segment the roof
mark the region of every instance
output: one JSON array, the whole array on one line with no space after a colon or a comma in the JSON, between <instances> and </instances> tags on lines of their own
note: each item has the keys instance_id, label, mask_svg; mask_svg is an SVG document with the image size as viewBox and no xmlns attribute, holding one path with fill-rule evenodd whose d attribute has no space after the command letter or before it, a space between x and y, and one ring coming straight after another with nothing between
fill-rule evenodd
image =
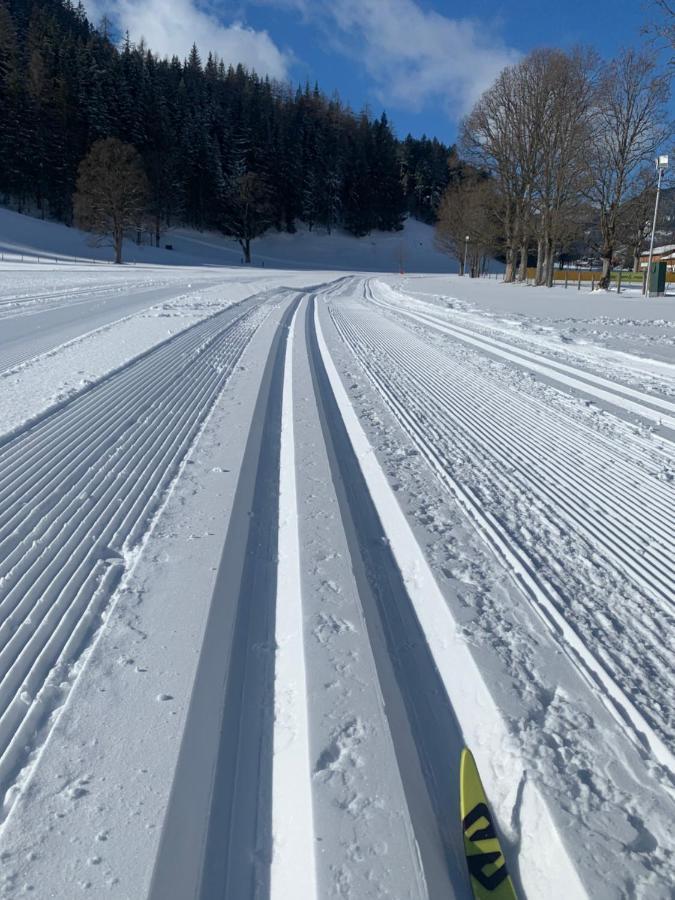
<instances>
[{"instance_id":1,"label":"roof","mask_svg":"<svg viewBox=\"0 0 675 900\"><path fill-rule=\"evenodd\" d=\"M675 252L675 243L670 245L666 245L659 247L654 247L653 254L662 256L665 255L669 255ZM641 257L649 257L649 250L641 252Z\"/></svg>"}]
</instances>

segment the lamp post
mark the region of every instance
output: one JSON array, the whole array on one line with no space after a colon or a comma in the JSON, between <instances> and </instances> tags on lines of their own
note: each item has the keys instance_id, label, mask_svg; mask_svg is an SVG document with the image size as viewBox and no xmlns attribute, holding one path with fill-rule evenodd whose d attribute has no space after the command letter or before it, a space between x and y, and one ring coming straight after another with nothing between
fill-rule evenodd
<instances>
[{"instance_id":1,"label":"lamp post","mask_svg":"<svg viewBox=\"0 0 675 900\"><path fill-rule=\"evenodd\" d=\"M468 248L468 244L470 239L470 235L466 235L465 240L464 260L463 265L463 275L466 275L467 256Z\"/></svg>"},{"instance_id":2,"label":"lamp post","mask_svg":"<svg viewBox=\"0 0 675 900\"><path fill-rule=\"evenodd\" d=\"M667 155L660 155L655 159L658 175L657 190L656 194L653 224L651 234L649 255L648 260L647 275L643 292L647 297L651 296L649 285L654 246L656 228L662 179L664 173L667 169L669 164L669 159Z\"/></svg>"}]
</instances>

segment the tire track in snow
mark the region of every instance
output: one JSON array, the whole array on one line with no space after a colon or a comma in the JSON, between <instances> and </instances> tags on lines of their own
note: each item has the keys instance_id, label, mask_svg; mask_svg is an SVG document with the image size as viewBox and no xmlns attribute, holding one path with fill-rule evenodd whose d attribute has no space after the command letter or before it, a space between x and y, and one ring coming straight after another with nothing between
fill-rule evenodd
<instances>
[{"instance_id":1,"label":"tire track in snow","mask_svg":"<svg viewBox=\"0 0 675 900\"><path fill-rule=\"evenodd\" d=\"M35 422L29 429L0 443L0 735L0 782L6 789L34 746L48 715L64 701L73 666L89 636L101 621L101 614L125 568L125 561L148 527L210 409L267 309L260 308L267 295L260 295L203 321L154 349Z\"/></svg>"},{"instance_id":2,"label":"tire track in snow","mask_svg":"<svg viewBox=\"0 0 675 900\"><path fill-rule=\"evenodd\" d=\"M647 745L661 764L673 769L674 757L664 742L670 726L661 716L669 708L651 673L652 665L662 671L671 668L663 639L672 621L672 550L662 523L669 519L669 488L633 468L631 476L612 472L612 459L603 443L573 423L565 430L561 417L533 416L527 399L505 391L488 375L471 373L399 328L382 328L382 320L371 313L337 306L331 311L339 331L402 425L442 479L460 499L495 550L513 572L546 622L605 701L611 697L610 709L642 746ZM604 587L621 596L609 622L570 563L570 548L545 539L533 546L521 529L529 523L534 509L552 538L558 532L561 516L568 521L568 537L581 534L586 545L585 558L592 559L600 577L608 573ZM653 554L642 555L642 575L652 579L648 592L628 552L632 540L622 524L635 517L635 510L622 511L624 495L640 500L630 480L660 493L663 520L659 520L658 504L643 503L643 520L638 524L645 544L657 548ZM628 658L623 658L611 641L616 628L640 636L627 649ZM565 466L566 438L570 438L585 466ZM596 497L583 486L582 468L595 475ZM604 470L585 453L589 446L608 463ZM548 565L548 579L533 556L535 549ZM546 437L546 427L557 419L557 429ZM457 482L456 470L465 482L470 471L470 485ZM521 510L523 494L530 507ZM606 516L606 508L614 506L614 515ZM568 608L572 601L577 620ZM541 436L545 447L536 445ZM606 642L598 636L606 631Z\"/></svg>"}]
</instances>

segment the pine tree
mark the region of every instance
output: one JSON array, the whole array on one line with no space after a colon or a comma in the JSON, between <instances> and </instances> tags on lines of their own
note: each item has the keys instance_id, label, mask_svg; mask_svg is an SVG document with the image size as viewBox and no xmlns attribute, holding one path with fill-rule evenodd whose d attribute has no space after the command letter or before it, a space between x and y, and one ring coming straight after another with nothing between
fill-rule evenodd
<instances>
[{"instance_id":1,"label":"pine tree","mask_svg":"<svg viewBox=\"0 0 675 900\"><path fill-rule=\"evenodd\" d=\"M114 137L136 147L149 177L154 239L158 243L163 228L180 220L200 228L221 226L224 209L238 203L241 175L253 173L264 187L264 221L280 230L295 231L297 221L330 229L341 226L360 236L375 228L397 229L405 211L432 222L450 176L447 161L453 150L434 140L408 138L399 144L384 117L356 116L335 97L328 100L315 84L292 89L210 55L204 63L195 44L185 60L157 58L142 42L134 46L128 35L119 50L111 41L109 23L103 22L98 30L89 24L82 3L68 0L0 0L0 199L21 209L37 205L48 215L70 223L79 164L97 141Z\"/></svg>"},{"instance_id":2,"label":"pine tree","mask_svg":"<svg viewBox=\"0 0 675 900\"><path fill-rule=\"evenodd\" d=\"M372 162L370 169L373 183L377 185L377 194L375 206L377 228L381 230L401 230L405 209L405 199L401 182L396 141L387 121L386 114L383 113L380 119L373 124Z\"/></svg>"}]
</instances>

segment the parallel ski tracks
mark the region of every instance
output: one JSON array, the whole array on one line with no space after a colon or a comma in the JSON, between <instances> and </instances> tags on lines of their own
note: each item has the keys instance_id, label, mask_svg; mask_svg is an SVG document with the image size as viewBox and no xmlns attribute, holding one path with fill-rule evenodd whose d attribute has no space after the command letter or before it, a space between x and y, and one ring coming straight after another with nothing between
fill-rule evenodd
<instances>
[{"instance_id":1,"label":"parallel ski tracks","mask_svg":"<svg viewBox=\"0 0 675 900\"><path fill-rule=\"evenodd\" d=\"M266 313L261 297L212 317L153 350L0 445L0 763L0 779L6 782L18 766L39 722L59 700L57 688L116 580L122 572L123 553L141 537L217 396L235 366L247 342Z\"/></svg>"},{"instance_id":2,"label":"parallel ski tracks","mask_svg":"<svg viewBox=\"0 0 675 900\"><path fill-rule=\"evenodd\" d=\"M642 572L644 556L650 557L658 584L649 585L670 595L675 571L675 551L670 541L668 528L672 527L672 498L666 496L667 488L661 488L652 477L642 478L616 454L609 457L605 449L598 450L590 443L582 448L564 432L548 424L546 419L537 417L535 430L530 433L534 454L525 445L519 448L522 470L534 477L533 465L541 460L541 455L552 450L564 451L556 460L559 471L569 477L575 486L583 487L590 499L599 506L579 507L571 513L578 522L597 528L598 522L592 515L593 511L616 520L621 525L619 533L627 537L628 541L623 549L627 558L637 565L634 576L649 581L651 574ZM461 391L454 390L451 378L441 390L436 379L428 379L428 373L394 346L388 346L392 356L415 371L415 375L427 379L431 395L438 400L453 399L456 403L462 399ZM603 468L605 476L604 489L609 484L617 490L621 489L622 512L631 513L625 517L608 503L608 490L599 488L599 482L588 476L586 469L574 465L567 454L575 453L578 459L580 448L588 461ZM487 409L491 398L484 383L474 383L473 388L478 402L474 407L469 406L462 412L476 427L482 424L482 417L474 409ZM489 411L505 430L514 426L513 409L526 413L525 405L515 396L508 406L497 405ZM503 453L511 448L499 435L485 434L484 438L487 445ZM595 532L594 538L614 545L616 534ZM557 481L552 481L549 495L563 501ZM619 484L609 466L617 473L633 480ZM519 471L514 469L513 478L521 482ZM645 501L648 497L650 502L646 521ZM502 460L508 464L512 463L502 455ZM654 525L663 530L654 533Z\"/></svg>"},{"instance_id":3,"label":"parallel ski tracks","mask_svg":"<svg viewBox=\"0 0 675 900\"><path fill-rule=\"evenodd\" d=\"M105 291L83 291L83 297L67 297L54 304L38 304L24 312L9 311L4 314L0 305L0 320L21 320L27 317L37 317L30 329L0 342L0 377L7 375L25 364L42 356L49 356L56 348L62 348L135 315L144 313L159 305L185 298L194 292L176 285L173 291L168 284L130 285L128 292L118 288ZM65 311L67 321L57 322L49 315L57 310ZM213 283L203 283L203 287L212 287Z\"/></svg>"},{"instance_id":4,"label":"parallel ski tracks","mask_svg":"<svg viewBox=\"0 0 675 900\"><path fill-rule=\"evenodd\" d=\"M557 462L559 472L567 477L575 487L583 488L592 504L572 506L568 504L566 491L558 480L552 479L547 484L547 498L558 502L576 526L588 529L593 538L612 552L622 554L624 563L631 574L647 590L654 589L667 598L671 597L671 589L675 575L675 553L667 539L672 522L672 510L662 496L656 494L650 482L640 485L644 490L642 496L630 489L620 494L624 505L620 511L608 505L606 493L598 488L599 483L586 475L586 469L574 466L562 453ZM519 447L519 467L512 470L511 479L525 489L538 480L541 455L549 451L554 436L542 420L537 420L538 431L531 434L532 450L526 446ZM512 466L511 446L499 436L486 433L483 440L505 466ZM431 397L442 402L451 396L456 401L460 400L460 393L449 388L440 392L433 382L429 385ZM507 430L513 426L513 417L504 412L505 407L499 406L491 411L494 420ZM597 454L585 454L588 459L600 464L607 480L605 484L614 480L608 470L610 461ZM616 531L599 531L599 516L610 518L618 526ZM579 447L555 433L559 448L578 453ZM482 418L467 407L465 411L466 418L477 428L482 427ZM651 530L645 530L645 494L651 494L650 520ZM392 355L399 363L407 362L412 367L411 359L393 348ZM485 403L487 399L485 390L477 385L479 398ZM453 421L441 413L440 420L450 427ZM414 366L415 375L425 377L421 367ZM612 460L620 468L628 475L627 468ZM650 560L650 569L644 566L645 557ZM653 525L664 530L654 534Z\"/></svg>"},{"instance_id":5,"label":"parallel ski tracks","mask_svg":"<svg viewBox=\"0 0 675 900\"><path fill-rule=\"evenodd\" d=\"M621 381L605 378L587 369L571 365L557 358L551 358L527 349L517 344L510 344L501 339L441 318L429 311L414 311L396 303L377 299L370 285L366 288L371 300L384 308L402 315L408 319L444 333L478 348L482 352L495 354L500 357L594 396L672 429L675 427L675 402L655 393L636 389Z\"/></svg>"},{"instance_id":6,"label":"parallel ski tracks","mask_svg":"<svg viewBox=\"0 0 675 900\"><path fill-rule=\"evenodd\" d=\"M657 674L671 668L663 636L671 632L675 556L668 536L674 532L672 489L611 452L609 443L566 423L553 410L539 410L527 399L501 389L495 380L472 371L470 384L466 369L404 332L391 336L368 311L341 311L336 307L331 310L337 328L389 406L436 469L452 477L452 471L482 464L481 477L471 490L478 506L504 510L493 523L519 555L536 553L529 572L536 580L542 560L561 590L557 611L583 639L614 682L615 701L625 710L634 707L639 719L643 715L662 737L668 738L667 702L651 704L644 698L652 695ZM569 536L581 537L597 574L599 590L609 590L617 601L608 608L611 621L604 616L575 568ZM616 653L613 637L617 632L635 633L637 640L627 659ZM538 519L546 530L537 537L522 531ZM565 553L556 555L554 536L560 538ZM506 504L492 502L495 496L511 498Z\"/></svg>"},{"instance_id":7,"label":"parallel ski tracks","mask_svg":"<svg viewBox=\"0 0 675 900\"><path fill-rule=\"evenodd\" d=\"M39 294L19 294L0 298L0 318L11 318L36 314L65 305L70 306L78 305L96 299L102 299L108 296L114 297L138 292L154 290L168 285L167 282L159 280L150 282L143 280L138 282L124 283L120 281L104 285L77 288L71 287Z\"/></svg>"}]
</instances>

